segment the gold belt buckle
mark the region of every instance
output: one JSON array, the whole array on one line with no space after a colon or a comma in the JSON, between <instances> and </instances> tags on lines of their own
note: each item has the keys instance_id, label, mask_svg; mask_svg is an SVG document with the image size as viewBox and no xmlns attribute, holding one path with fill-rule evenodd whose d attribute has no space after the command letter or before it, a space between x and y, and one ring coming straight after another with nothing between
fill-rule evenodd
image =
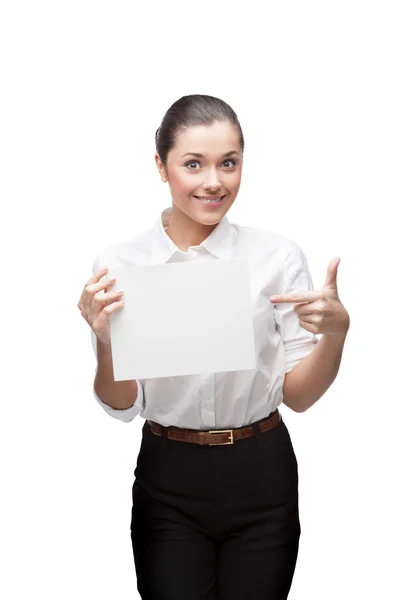
<instances>
[{"instance_id":1,"label":"gold belt buckle","mask_svg":"<svg viewBox=\"0 0 399 600\"><path fill-rule=\"evenodd\" d=\"M226 433L230 433L230 438L228 442L217 442L209 444L210 445L220 445L233 444L234 441L233 436L233 430L231 429L227 429L229 430L214 430L208 431L209 434Z\"/></svg>"}]
</instances>

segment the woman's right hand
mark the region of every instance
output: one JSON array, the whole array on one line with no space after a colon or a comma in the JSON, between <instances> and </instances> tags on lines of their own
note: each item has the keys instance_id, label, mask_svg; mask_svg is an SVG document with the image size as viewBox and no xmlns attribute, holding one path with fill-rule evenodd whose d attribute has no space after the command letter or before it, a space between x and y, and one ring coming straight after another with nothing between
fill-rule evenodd
<instances>
[{"instance_id":1,"label":"woman's right hand","mask_svg":"<svg viewBox=\"0 0 399 600\"><path fill-rule=\"evenodd\" d=\"M110 329L109 319L111 314L123 307L121 300L123 292L108 292L107 288L111 287L115 282L115 278L111 279L107 278L102 282L99 280L106 275L106 269L98 272L89 279L85 285L77 306L80 310L83 317L88 323L100 341L105 344L111 344ZM104 288L106 293L101 293Z\"/></svg>"}]
</instances>

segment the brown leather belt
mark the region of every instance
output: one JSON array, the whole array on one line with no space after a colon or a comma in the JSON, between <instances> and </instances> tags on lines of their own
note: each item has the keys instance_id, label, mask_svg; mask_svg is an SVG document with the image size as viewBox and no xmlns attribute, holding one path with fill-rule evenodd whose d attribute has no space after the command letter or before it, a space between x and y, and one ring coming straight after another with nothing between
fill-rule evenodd
<instances>
[{"instance_id":1,"label":"brown leather belt","mask_svg":"<svg viewBox=\"0 0 399 600\"><path fill-rule=\"evenodd\" d=\"M203 445L222 445L231 444L235 441L256 435L252 425L233 429L203 431L177 428L173 427L165 427L152 421L147 420L153 433L158 436L162 436L162 429L167 429L167 438L176 441L181 441ZM281 421L281 416L277 408L273 413L263 420L259 421L259 428L262 433L276 426Z\"/></svg>"}]
</instances>

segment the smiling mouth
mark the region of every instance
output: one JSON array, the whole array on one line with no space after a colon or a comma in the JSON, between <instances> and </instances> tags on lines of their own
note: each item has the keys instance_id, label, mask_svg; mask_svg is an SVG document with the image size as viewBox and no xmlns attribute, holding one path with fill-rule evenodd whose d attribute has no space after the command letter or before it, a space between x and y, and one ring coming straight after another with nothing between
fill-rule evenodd
<instances>
[{"instance_id":1,"label":"smiling mouth","mask_svg":"<svg viewBox=\"0 0 399 600\"><path fill-rule=\"evenodd\" d=\"M193 196L197 199L210 200L223 200L224 198L227 194L220 196Z\"/></svg>"}]
</instances>

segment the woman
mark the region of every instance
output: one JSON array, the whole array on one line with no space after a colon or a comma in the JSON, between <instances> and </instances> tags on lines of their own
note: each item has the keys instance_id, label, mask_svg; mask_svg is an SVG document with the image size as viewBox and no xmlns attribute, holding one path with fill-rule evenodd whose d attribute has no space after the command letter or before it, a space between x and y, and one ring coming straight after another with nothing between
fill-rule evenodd
<instances>
[{"instance_id":1,"label":"woman","mask_svg":"<svg viewBox=\"0 0 399 600\"><path fill-rule=\"evenodd\" d=\"M90 325L98 364L94 387L95 398L110 415L128 422L139 414L145 419L133 487L131 536L139 593L144 600L285 600L288 596L296 564L300 534L297 462L289 433L277 407L283 402L296 412L303 412L322 396L337 374L350 317L338 298L336 282L337 260L331 261L323 289L315 293L305 257L298 245L284 236L262 229L232 225L225 216L239 193L243 163L244 138L235 112L222 100L201 94L182 97L168 109L156 134L156 164L163 182L169 183L173 207L163 212L151 230L99 254L93 266L93 277L87 282L78 306ZM104 267L159 264L190 260L211 260L246 256L249 268L258 369L122 382L113 381L109 321L110 315L122 308L121 293L107 291L114 282L107 277Z\"/></svg>"}]
</instances>

